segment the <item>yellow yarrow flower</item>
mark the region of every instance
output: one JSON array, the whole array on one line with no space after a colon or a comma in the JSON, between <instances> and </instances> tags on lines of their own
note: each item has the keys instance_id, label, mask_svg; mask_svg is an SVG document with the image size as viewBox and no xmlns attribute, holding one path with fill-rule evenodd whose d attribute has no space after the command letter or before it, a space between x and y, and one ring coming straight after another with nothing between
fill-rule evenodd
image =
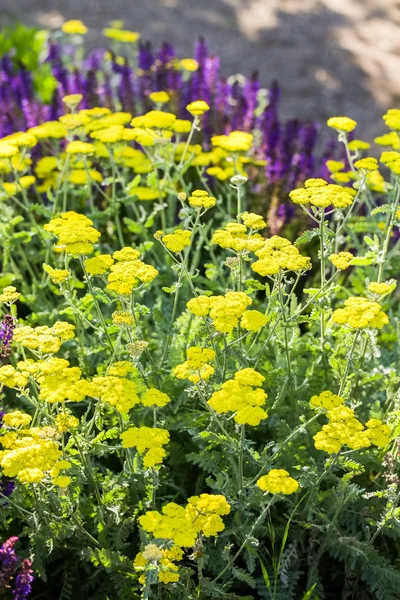
<instances>
[{"instance_id":1,"label":"yellow yarrow flower","mask_svg":"<svg viewBox=\"0 0 400 600\"><path fill-rule=\"evenodd\" d=\"M107 272L114 263L114 259L108 254L104 254L102 255L98 255L92 258L84 260L85 269L89 275L101 275Z\"/></svg>"},{"instance_id":2,"label":"yellow yarrow flower","mask_svg":"<svg viewBox=\"0 0 400 600\"><path fill-rule=\"evenodd\" d=\"M400 130L400 109L389 109L386 114L382 117L387 127L396 131Z\"/></svg>"},{"instance_id":3,"label":"yellow yarrow flower","mask_svg":"<svg viewBox=\"0 0 400 600\"><path fill-rule=\"evenodd\" d=\"M186 110L193 116L200 116L202 115L210 109L209 105L203 100L197 100L192 102L186 106Z\"/></svg>"},{"instance_id":4,"label":"yellow yarrow flower","mask_svg":"<svg viewBox=\"0 0 400 600\"><path fill-rule=\"evenodd\" d=\"M8 304L11 304L17 301L21 295L14 286L8 286L6 287L5 287L0 295L0 302Z\"/></svg>"},{"instance_id":5,"label":"yellow yarrow flower","mask_svg":"<svg viewBox=\"0 0 400 600\"><path fill-rule=\"evenodd\" d=\"M179 61L179 65L182 69L186 71L193 72L197 71L199 67L199 62L192 58L185 58L187 59L182 59Z\"/></svg>"},{"instance_id":6,"label":"yellow yarrow flower","mask_svg":"<svg viewBox=\"0 0 400 600\"><path fill-rule=\"evenodd\" d=\"M357 124L357 122L352 119L348 117L330 117L327 122L328 127L335 129L341 132L348 133L354 130Z\"/></svg>"},{"instance_id":7,"label":"yellow yarrow flower","mask_svg":"<svg viewBox=\"0 0 400 600\"><path fill-rule=\"evenodd\" d=\"M288 471L281 469L272 469L268 474L258 479L256 485L263 491L273 494L282 494L289 495L296 492L300 486L297 481L289 475Z\"/></svg>"},{"instance_id":8,"label":"yellow yarrow flower","mask_svg":"<svg viewBox=\"0 0 400 600\"><path fill-rule=\"evenodd\" d=\"M20 411L14 411L4 415L2 419L4 425L15 428L17 427L29 425L33 418L29 415Z\"/></svg>"},{"instance_id":9,"label":"yellow yarrow flower","mask_svg":"<svg viewBox=\"0 0 400 600\"><path fill-rule=\"evenodd\" d=\"M67 280L69 276L69 272L68 270L60 269L55 269L50 266L51 265L43 264L43 268L46 273L48 274L50 278L53 283L60 284Z\"/></svg>"},{"instance_id":10,"label":"yellow yarrow flower","mask_svg":"<svg viewBox=\"0 0 400 600\"><path fill-rule=\"evenodd\" d=\"M373 302L361 297L351 297L344 301L344 308L336 309L333 314L332 318L335 323L346 325L355 329L366 328L368 327L381 329L386 324L389 322L389 318L382 310L380 304Z\"/></svg>"},{"instance_id":11,"label":"yellow yarrow flower","mask_svg":"<svg viewBox=\"0 0 400 600\"><path fill-rule=\"evenodd\" d=\"M192 232L183 230L175 230L174 234L169 234L163 235L162 239L162 243L166 246L167 249L174 253L180 253L186 247L190 245Z\"/></svg>"},{"instance_id":12,"label":"yellow yarrow flower","mask_svg":"<svg viewBox=\"0 0 400 600\"><path fill-rule=\"evenodd\" d=\"M62 98L63 103L67 106L72 110L76 108L79 105L83 98L82 94L76 94L71 94L67 95Z\"/></svg>"},{"instance_id":13,"label":"yellow yarrow flower","mask_svg":"<svg viewBox=\"0 0 400 600\"><path fill-rule=\"evenodd\" d=\"M235 421L239 424L248 424L256 427L262 420L267 418L268 414L263 407L267 398L267 394L260 388L265 379L262 375L253 369L248 368L237 372L233 379L228 380L224 383L219 391L213 393L208 403L211 408L219 414L223 414L227 412L233 412Z\"/></svg>"},{"instance_id":14,"label":"yellow yarrow flower","mask_svg":"<svg viewBox=\"0 0 400 600\"><path fill-rule=\"evenodd\" d=\"M378 170L378 163L376 159L372 157L366 157L355 162L354 165L356 169L368 172Z\"/></svg>"},{"instance_id":15,"label":"yellow yarrow flower","mask_svg":"<svg viewBox=\"0 0 400 600\"><path fill-rule=\"evenodd\" d=\"M86 34L88 30L87 28L81 20L70 20L65 22L64 22L62 26L62 31L65 33L75 35L84 35Z\"/></svg>"},{"instance_id":16,"label":"yellow yarrow flower","mask_svg":"<svg viewBox=\"0 0 400 600\"><path fill-rule=\"evenodd\" d=\"M159 104L163 104L167 103L170 99L170 97L168 93L164 91L156 91L158 92L153 92L149 94L149 98L154 102Z\"/></svg>"},{"instance_id":17,"label":"yellow yarrow flower","mask_svg":"<svg viewBox=\"0 0 400 600\"><path fill-rule=\"evenodd\" d=\"M216 199L209 196L207 191L203 190L194 190L191 195L188 199L190 206L200 209L202 208L207 209L214 207L216 203Z\"/></svg>"},{"instance_id":18,"label":"yellow yarrow flower","mask_svg":"<svg viewBox=\"0 0 400 600\"><path fill-rule=\"evenodd\" d=\"M140 34L137 32L115 28L104 28L103 31L103 35L108 38L122 43L135 43L140 38Z\"/></svg>"},{"instance_id":19,"label":"yellow yarrow flower","mask_svg":"<svg viewBox=\"0 0 400 600\"><path fill-rule=\"evenodd\" d=\"M376 294L382 296L392 292L396 287L396 282L389 283L375 282L371 282L368 286L368 291L374 294Z\"/></svg>"},{"instance_id":20,"label":"yellow yarrow flower","mask_svg":"<svg viewBox=\"0 0 400 600\"><path fill-rule=\"evenodd\" d=\"M328 260L339 270L344 270L348 268L351 264L352 261L354 257L350 252L341 252L337 254L333 254L328 257Z\"/></svg>"},{"instance_id":21,"label":"yellow yarrow flower","mask_svg":"<svg viewBox=\"0 0 400 600\"><path fill-rule=\"evenodd\" d=\"M121 434L122 446L125 448L136 448L139 454L143 455L143 465L147 468L151 468L161 464L166 455L166 451L164 450L163 446L169 443L170 436L167 430L154 427L152 428L143 426L138 428L136 427L130 428Z\"/></svg>"},{"instance_id":22,"label":"yellow yarrow flower","mask_svg":"<svg viewBox=\"0 0 400 600\"><path fill-rule=\"evenodd\" d=\"M307 179L303 188L299 188L291 191L289 195L294 203L304 205L311 204L317 207L326 208L331 205L337 208L345 208L352 205L355 191L351 188L344 188L335 184L328 184L324 179Z\"/></svg>"},{"instance_id":23,"label":"yellow yarrow flower","mask_svg":"<svg viewBox=\"0 0 400 600\"><path fill-rule=\"evenodd\" d=\"M93 154L95 150L95 146L92 144L84 142L78 141L74 141L72 142L71 142L67 145L66 150L67 154Z\"/></svg>"},{"instance_id":24,"label":"yellow yarrow flower","mask_svg":"<svg viewBox=\"0 0 400 600\"><path fill-rule=\"evenodd\" d=\"M215 351L207 348L201 348L197 346L194 346L187 349L187 360L173 369L173 375L179 379L187 379L195 384L202 380L207 380L214 374L215 370L209 363L215 361Z\"/></svg>"}]
</instances>

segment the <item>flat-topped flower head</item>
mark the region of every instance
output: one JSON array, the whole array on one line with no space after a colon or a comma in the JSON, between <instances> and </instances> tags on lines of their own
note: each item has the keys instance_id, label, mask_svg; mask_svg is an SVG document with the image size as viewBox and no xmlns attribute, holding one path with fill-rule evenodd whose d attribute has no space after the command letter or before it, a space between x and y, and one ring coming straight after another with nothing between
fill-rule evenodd
<instances>
[{"instance_id":1,"label":"flat-topped flower head","mask_svg":"<svg viewBox=\"0 0 400 600\"><path fill-rule=\"evenodd\" d=\"M336 254L331 254L327 259L339 270L345 270L350 266L352 261L354 257L350 252L340 252Z\"/></svg>"},{"instance_id":2,"label":"flat-topped flower head","mask_svg":"<svg viewBox=\"0 0 400 600\"><path fill-rule=\"evenodd\" d=\"M389 322L389 318L382 310L380 304L373 302L361 297L351 297L344 301L344 308L341 308L334 311L332 318L335 323L349 326L355 329L368 328L368 327L380 329Z\"/></svg>"},{"instance_id":3,"label":"flat-topped flower head","mask_svg":"<svg viewBox=\"0 0 400 600\"><path fill-rule=\"evenodd\" d=\"M359 160L354 163L355 168L361 171L369 172L378 170L378 164L377 160L373 157L366 157Z\"/></svg>"},{"instance_id":4,"label":"flat-topped flower head","mask_svg":"<svg viewBox=\"0 0 400 600\"><path fill-rule=\"evenodd\" d=\"M391 129L398 131L400 130L400 109L389 109L386 114L382 117L386 125Z\"/></svg>"},{"instance_id":5,"label":"flat-topped flower head","mask_svg":"<svg viewBox=\"0 0 400 600\"><path fill-rule=\"evenodd\" d=\"M332 206L336 208L345 208L349 206L353 203L355 192L352 188L344 188L336 184L328 184L324 179L310 179L305 181L304 188L299 188L291 191L289 195L294 203L304 205L311 204L316 207L325 208Z\"/></svg>"},{"instance_id":6,"label":"flat-topped flower head","mask_svg":"<svg viewBox=\"0 0 400 600\"><path fill-rule=\"evenodd\" d=\"M134 43L138 41L141 35L137 32L116 28L104 28L103 31L103 35L108 38L121 43Z\"/></svg>"},{"instance_id":7,"label":"flat-topped flower head","mask_svg":"<svg viewBox=\"0 0 400 600\"><path fill-rule=\"evenodd\" d=\"M88 29L81 20L68 20L63 23L62 27L62 31L65 33L73 35L84 35L87 33Z\"/></svg>"},{"instance_id":8,"label":"flat-topped flower head","mask_svg":"<svg viewBox=\"0 0 400 600\"><path fill-rule=\"evenodd\" d=\"M346 117L339 116L337 117L332 117L328 119L327 123L328 127L335 129L340 132L349 133L355 129L357 122L350 118Z\"/></svg>"},{"instance_id":9,"label":"flat-topped flower head","mask_svg":"<svg viewBox=\"0 0 400 600\"><path fill-rule=\"evenodd\" d=\"M202 115L210 109L209 105L203 100L197 100L192 102L186 106L186 110L193 116L200 116Z\"/></svg>"},{"instance_id":10,"label":"flat-topped flower head","mask_svg":"<svg viewBox=\"0 0 400 600\"><path fill-rule=\"evenodd\" d=\"M232 131L227 135L223 135L213 136L211 139L212 146L216 148L221 148L228 151L233 153L238 152L245 152L250 150L254 139L253 135L246 132L238 131Z\"/></svg>"},{"instance_id":11,"label":"flat-topped flower head","mask_svg":"<svg viewBox=\"0 0 400 600\"><path fill-rule=\"evenodd\" d=\"M143 463L144 467L149 468L154 467L161 464L166 455L166 452L163 446L169 443L170 436L167 430L154 427L152 428L143 426L138 428L136 427L130 428L121 434L122 446L125 448L136 448L139 454L143 456Z\"/></svg>"},{"instance_id":12,"label":"flat-topped flower head","mask_svg":"<svg viewBox=\"0 0 400 600\"><path fill-rule=\"evenodd\" d=\"M391 283L381 282L371 282L368 286L368 291L379 296L383 296L388 294L392 292L396 287L396 283L397 282L393 281Z\"/></svg>"},{"instance_id":13,"label":"flat-topped flower head","mask_svg":"<svg viewBox=\"0 0 400 600\"><path fill-rule=\"evenodd\" d=\"M166 247L169 250L174 253L179 253L183 251L185 247L190 246L192 232L184 230L175 230L174 234L167 234L162 236L162 242Z\"/></svg>"},{"instance_id":14,"label":"flat-topped flower head","mask_svg":"<svg viewBox=\"0 0 400 600\"><path fill-rule=\"evenodd\" d=\"M256 427L262 420L267 418L268 414L264 407L268 395L260 388L265 379L260 373L251 368L246 368L236 373L233 379L228 380L224 383L219 391L213 393L207 404L220 415L229 412L234 412L234 420L241 425L248 424Z\"/></svg>"},{"instance_id":15,"label":"flat-topped flower head","mask_svg":"<svg viewBox=\"0 0 400 600\"><path fill-rule=\"evenodd\" d=\"M209 196L208 192L204 190L194 190L191 194L188 199L190 206L200 209L208 209L214 207L216 203L216 198Z\"/></svg>"},{"instance_id":16,"label":"flat-topped flower head","mask_svg":"<svg viewBox=\"0 0 400 600\"><path fill-rule=\"evenodd\" d=\"M159 104L163 104L167 103L170 99L170 97L168 93L164 91L157 91L149 94L149 97L154 103Z\"/></svg>"},{"instance_id":17,"label":"flat-topped flower head","mask_svg":"<svg viewBox=\"0 0 400 600\"><path fill-rule=\"evenodd\" d=\"M89 254L93 252L94 248L93 244L96 243L100 236L100 232L92 227L93 223L90 219L73 211L69 211L56 218L52 219L49 223L44 226L44 229L57 237L59 247L68 253L77 255L84 254Z\"/></svg>"},{"instance_id":18,"label":"flat-topped flower head","mask_svg":"<svg viewBox=\"0 0 400 600\"><path fill-rule=\"evenodd\" d=\"M311 261L309 257L302 256L296 247L288 240L279 236L274 236L264 241L261 247L255 253L259 260L253 263L251 267L253 271L263 276L274 275L284 271L304 271L311 268Z\"/></svg>"},{"instance_id":19,"label":"flat-topped flower head","mask_svg":"<svg viewBox=\"0 0 400 600\"><path fill-rule=\"evenodd\" d=\"M344 404L344 399L341 397L327 390L322 392L317 396L313 396L310 400L310 404L315 407L323 408L327 410L330 410L336 407L340 406Z\"/></svg>"},{"instance_id":20,"label":"flat-topped flower head","mask_svg":"<svg viewBox=\"0 0 400 600\"><path fill-rule=\"evenodd\" d=\"M400 152L392 151L386 151L381 154L380 160L392 173L396 175L400 175Z\"/></svg>"},{"instance_id":21,"label":"flat-topped flower head","mask_svg":"<svg viewBox=\"0 0 400 600\"><path fill-rule=\"evenodd\" d=\"M172 113L162 111L158 110L153 110L141 116L135 117L131 120L131 125L133 128L140 127L138 128L161 129L172 129L174 125L176 120L176 116Z\"/></svg>"},{"instance_id":22,"label":"flat-topped flower head","mask_svg":"<svg viewBox=\"0 0 400 600\"><path fill-rule=\"evenodd\" d=\"M256 485L263 491L273 494L280 494L289 495L294 493L298 490L299 486L297 481L289 475L288 471L281 469L272 469L268 474L258 479Z\"/></svg>"}]
</instances>

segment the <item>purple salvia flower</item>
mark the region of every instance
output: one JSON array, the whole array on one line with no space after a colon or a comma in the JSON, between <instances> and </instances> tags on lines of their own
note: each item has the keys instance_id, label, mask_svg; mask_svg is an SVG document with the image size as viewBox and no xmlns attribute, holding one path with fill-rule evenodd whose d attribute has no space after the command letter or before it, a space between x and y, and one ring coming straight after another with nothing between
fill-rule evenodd
<instances>
[{"instance_id":1,"label":"purple salvia flower","mask_svg":"<svg viewBox=\"0 0 400 600\"><path fill-rule=\"evenodd\" d=\"M9 585L12 576L16 566L17 562L17 556L14 547L19 537L13 536L4 542L0 548L0 593L3 593Z\"/></svg>"},{"instance_id":2,"label":"purple salvia flower","mask_svg":"<svg viewBox=\"0 0 400 600\"><path fill-rule=\"evenodd\" d=\"M1 480L0 478L0 493L7 497L11 496L15 488L15 482L11 480ZM5 506L9 503L4 502L4 506Z\"/></svg>"},{"instance_id":3,"label":"purple salvia flower","mask_svg":"<svg viewBox=\"0 0 400 600\"><path fill-rule=\"evenodd\" d=\"M26 600L31 591L31 584L34 579L32 575L33 571L31 567L33 565L29 559L24 559L21 564L20 571L15 580L15 585L13 595L14 600Z\"/></svg>"},{"instance_id":4,"label":"purple salvia flower","mask_svg":"<svg viewBox=\"0 0 400 600\"><path fill-rule=\"evenodd\" d=\"M13 334L15 327L14 318L10 315L5 315L3 320L0 324L0 360L2 361L6 360L10 356L11 350L11 343L13 338Z\"/></svg>"},{"instance_id":5,"label":"purple salvia flower","mask_svg":"<svg viewBox=\"0 0 400 600\"><path fill-rule=\"evenodd\" d=\"M154 56L152 51L151 42L139 42L138 59L138 68L145 72L149 72L154 63Z\"/></svg>"},{"instance_id":6,"label":"purple salvia flower","mask_svg":"<svg viewBox=\"0 0 400 600\"><path fill-rule=\"evenodd\" d=\"M204 66L206 60L208 56L208 47L206 42L203 36L200 36L199 40L196 43L194 49L194 59L200 64L198 65Z\"/></svg>"}]
</instances>

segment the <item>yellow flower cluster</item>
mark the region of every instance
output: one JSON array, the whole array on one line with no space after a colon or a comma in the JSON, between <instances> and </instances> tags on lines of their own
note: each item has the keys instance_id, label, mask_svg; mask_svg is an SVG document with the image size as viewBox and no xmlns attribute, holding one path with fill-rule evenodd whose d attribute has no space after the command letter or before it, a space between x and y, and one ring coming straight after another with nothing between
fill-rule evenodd
<instances>
[{"instance_id":1,"label":"yellow flower cluster","mask_svg":"<svg viewBox=\"0 0 400 600\"><path fill-rule=\"evenodd\" d=\"M55 269L50 266L51 265L43 264L43 268L45 272L49 275L50 278L53 283L60 284L67 280L69 275L69 271L65 269Z\"/></svg>"},{"instance_id":2,"label":"yellow flower cluster","mask_svg":"<svg viewBox=\"0 0 400 600\"><path fill-rule=\"evenodd\" d=\"M281 469L272 469L268 474L258 479L256 483L261 490L273 494L282 494L289 495L295 493L299 487L299 485L297 481L289 475L288 471Z\"/></svg>"},{"instance_id":3,"label":"yellow flower cluster","mask_svg":"<svg viewBox=\"0 0 400 600\"><path fill-rule=\"evenodd\" d=\"M173 561L181 561L183 557L183 553L182 549L176 546L172 546L169 548L159 548L156 544L152 543L145 546L144 551L137 554L134 561L134 569L142 574L139 578L139 582L145 585L146 581L146 571L157 568L158 581L164 584L178 582L180 577L178 568Z\"/></svg>"},{"instance_id":4,"label":"yellow flower cluster","mask_svg":"<svg viewBox=\"0 0 400 600\"><path fill-rule=\"evenodd\" d=\"M386 295L391 292L396 288L396 284L395 282L391 283L377 282L371 282L368 286L368 291L374 294L380 295L381 296Z\"/></svg>"},{"instance_id":5,"label":"yellow flower cluster","mask_svg":"<svg viewBox=\"0 0 400 600\"><path fill-rule=\"evenodd\" d=\"M190 206L200 209L202 208L206 210L215 206L216 202L215 198L209 196L207 191L203 190L194 190L191 195L188 199Z\"/></svg>"},{"instance_id":6,"label":"yellow flower cluster","mask_svg":"<svg viewBox=\"0 0 400 600\"><path fill-rule=\"evenodd\" d=\"M190 547L194 545L200 532L206 537L214 537L225 528L221 517L230 513L230 506L223 495L214 495L202 494L189 498L187 506L183 507L173 502L164 506L161 513L157 511L149 511L139 518L140 525L146 532L151 533L155 538L172 540L177 547Z\"/></svg>"},{"instance_id":7,"label":"yellow flower cluster","mask_svg":"<svg viewBox=\"0 0 400 600\"><path fill-rule=\"evenodd\" d=\"M187 349L187 360L183 363L174 368L173 373L178 379L187 379L193 383L197 383L201 380L207 380L214 374L215 370L209 363L215 361L215 354L214 350L206 348L203 349L196 346Z\"/></svg>"},{"instance_id":8,"label":"yellow flower cluster","mask_svg":"<svg viewBox=\"0 0 400 600\"><path fill-rule=\"evenodd\" d=\"M163 129L172 130L176 120L176 116L174 114L162 111L154 110L143 115L133 118L130 125L134 128Z\"/></svg>"},{"instance_id":9,"label":"yellow flower cluster","mask_svg":"<svg viewBox=\"0 0 400 600\"><path fill-rule=\"evenodd\" d=\"M50 354L56 353L64 342L74 338L75 326L69 323L61 321L57 321L52 327L45 326L41 326L34 328L27 326L19 327L14 330L14 340L26 348L37 351L41 353Z\"/></svg>"},{"instance_id":10,"label":"yellow flower cluster","mask_svg":"<svg viewBox=\"0 0 400 600\"><path fill-rule=\"evenodd\" d=\"M361 297L351 297L344 301L344 308L336 309L334 312L332 317L334 322L339 324L344 325L357 329L370 327L380 329L389 322L389 318L382 310L380 304L373 302Z\"/></svg>"},{"instance_id":11,"label":"yellow flower cluster","mask_svg":"<svg viewBox=\"0 0 400 600\"><path fill-rule=\"evenodd\" d=\"M67 412L63 412L58 414L55 418L55 422L57 429L60 433L64 433L77 428L79 424L79 419L72 415L65 413Z\"/></svg>"},{"instance_id":12,"label":"yellow flower cluster","mask_svg":"<svg viewBox=\"0 0 400 600\"><path fill-rule=\"evenodd\" d=\"M186 110L193 116L200 116L202 115L210 109L209 105L203 100L197 100L192 102L186 106Z\"/></svg>"},{"instance_id":13,"label":"yellow flower cluster","mask_svg":"<svg viewBox=\"0 0 400 600\"><path fill-rule=\"evenodd\" d=\"M87 28L81 20L69 20L65 22L64 22L62 26L62 31L65 33L73 35L84 35L86 34L88 30Z\"/></svg>"},{"instance_id":14,"label":"yellow flower cluster","mask_svg":"<svg viewBox=\"0 0 400 600\"><path fill-rule=\"evenodd\" d=\"M352 259L353 260L354 256L349 252L340 252L337 254L333 254L328 257L329 261L339 270L344 270L348 268L351 264Z\"/></svg>"},{"instance_id":15,"label":"yellow flower cluster","mask_svg":"<svg viewBox=\"0 0 400 600\"><path fill-rule=\"evenodd\" d=\"M93 244L96 243L101 234L92 227L93 223L90 219L73 211L69 211L54 219L44 226L44 229L54 234L58 239L59 246L68 253L77 255L84 254L89 254L93 252Z\"/></svg>"},{"instance_id":16,"label":"yellow flower cluster","mask_svg":"<svg viewBox=\"0 0 400 600\"><path fill-rule=\"evenodd\" d=\"M171 400L167 394L160 391L154 388L149 388L141 397L141 402L144 406L153 407L163 407L171 401Z\"/></svg>"},{"instance_id":17,"label":"yellow flower cluster","mask_svg":"<svg viewBox=\"0 0 400 600\"><path fill-rule=\"evenodd\" d=\"M103 401L113 406L121 413L128 413L136 404L141 403L137 391L137 386L135 382L129 379L125 378L126 370L118 369L118 362L116 368L114 364L114 370L110 369L108 375L94 378L92 384L95 390L93 396L98 397Z\"/></svg>"},{"instance_id":18,"label":"yellow flower cluster","mask_svg":"<svg viewBox=\"0 0 400 600\"><path fill-rule=\"evenodd\" d=\"M396 131L400 130L400 110L398 109L389 109L386 114L382 117L387 127Z\"/></svg>"},{"instance_id":19,"label":"yellow flower cluster","mask_svg":"<svg viewBox=\"0 0 400 600\"><path fill-rule=\"evenodd\" d=\"M6 477L17 477L21 482L30 483L37 483L41 481L45 478L46 473L52 469L60 458L62 454L56 443L53 439L44 439L48 434L57 433L53 430L47 432L46 429L33 428L29 430L20 430L17 432L10 432L0 437L0 442L5 450L0 451L0 464Z\"/></svg>"},{"instance_id":20,"label":"yellow flower cluster","mask_svg":"<svg viewBox=\"0 0 400 600\"><path fill-rule=\"evenodd\" d=\"M352 119L348 117L342 116L338 116L336 117L332 117L328 119L327 124L328 126L341 132L348 133L354 130L357 124L357 122Z\"/></svg>"},{"instance_id":21,"label":"yellow flower cluster","mask_svg":"<svg viewBox=\"0 0 400 600\"><path fill-rule=\"evenodd\" d=\"M7 304L11 304L17 301L21 295L14 286L8 286L6 287L5 287L0 295L0 302Z\"/></svg>"},{"instance_id":22,"label":"yellow flower cluster","mask_svg":"<svg viewBox=\"0 0 400 600\"><path fill-rule=\"evenodd\" d=\"M378 170L378 164L376 159L372 157L365 157L355 162L354 165L356 169L368 172Z\"/></svg>"},{"instance_id":23,"label":"yellow flower cluster","mask_svg":"<svg viewBox=\"0 0 400 600\"><path fill-rule=\"evenodd\" d=\"M260 373L251 368L247 368L237 372L232 379L228 380L222 385L221 390L213 393L207 404L219 414L223 414L229 412L234 412L234 420L239 424L248 424L254 426L259 425L260 421L267 418L268 414L263 407L267 399L267 395L261 386L265 379Z\"/></svg>"},{"instance_id":24,"label":"yellow flower cluster","mask_svg":"<svg viewBox=\"0 0 400 600\"><path fill-rule=\"evenodd\" d=\"M134 324L134 318L129 312L121 310L119 310L114 312L113 311L112 316L113 324L121 326L129 326Z\"/></svg>"},{"instance_id":25,"label":"yellow flower cluster","mask_svg":"<svg viewBox=\"0 0 400 600\"><path fill-rule=\"evenodd\" d=\"M238 131L232 131L227 135L223 135L213 136L211 139L212 146L222 148L227 151L231 153L242 152L246 152L250 150L254 139L253 135L246 132Z\"/></svg>"},{"instance_id":26,"label":"yellow flower cluster","mask_svg":"<svg viewBox=\"0 0 400 600\"><path fill-rule=\"evenodd\" d=\"M163 446L169 443L170 436L168 431L160 428L143 426L138 428L136 427L130 428L121 434L122 446L125 448L136 448L139 454L143 456L143 464L145 468L151 468L161 464L166 455L166 452Z\"/></svg>"},{"instance_id":27,"label":"yellow flower cluster","mask_svg":"<svg viewBox=\"0 0 400 600\"><path fill-rule=\"evenodd\" d=\"M103 35L108 38L116 41L122 43L134 43L140 38L140 34L137 32L115 28L104 28L103 31Z\"/></svg>"},{"instance_id":28,"label":"yellow flower cluster","mask_svg":"<svg viewBox=\"0 0 400 600\"><path fill-rule=\"evenodd\" d=\"M380 160L392 173L396 175L400 175L400 152L392 151L386 151L381 154Z\"/></svg>"},{"instance_id":29,"label":"yellow flower cluster","mask_svg":"<svg viewBox=\"0 0 400 600\"><path fill-rule=\"evenodd\" d=\"M110 264L109 258L107 261L110 266L110 273L108 277L108 282L107 289L115 292L121 295L130 295L135 288L142 283L149 283L153 281L159 272L151 265L145 263L139 259L140 253L139 251L130 247L126 247L121 250L114 252L112 260L118 261L114 264ZM105 259L103 258L103 264L105 264Z\"/></svg>"},{"instance_id":30,"label":"yellow flower cluster","mask_svg":"<svg viewBox=\"0 0 400 600\"><path fill-rule=\"evenodd\" d=\"M316 395L311 398L310 403L313 407L323 408L327 410L330 410L344 404L344 399L341 397L334 394L328 390L321 392L317 397Z\"/></svg>"},{"instance_id":31,"label":"yellow flower cluster","mask_svg":"<svg viewBox=\"0 0 400 600\"><path fill-rule=\"evenodd\" d=\"M86 271L90 275L101 275L106 273L114 263L114 259L108 254L101 254L94 257L87 259L85 259L84 263Z\"/></svg>"},{"instance_id":32,"label":"yellow flower cluster","mask_svg":"<svg viewBox=\"0 0 400 600\"><path fill-rule=\"evenodd\" d=\"M166 234L161 237L162 241L166 248L175 253L180 253L186 247L190 245L191 241L191 232L186 230L175 230L174 234Z\"/></svg>"},{"instance_id":33,"label":"yellow flower cluster","mask_svg":"<svg viewBox=\"0 0 400 600\"><path fill-rule=\"evenodd\" d=\"M229 292L223 296L207 296L201 295L190 300L186 305L189 311L198 316L205 316L209 315L216 330L225 333L230 333L239 323L239 319L245 313L247 306L252 305L252 300L248 295L243 292ZM251 317L246 323L251 324ZM253 325L255 321L253 317Z\"/></svg>"},{"instance_id":34,"label":"yellow flower cluster","mask_svg":"<svg viewBox=\"0 0 400 600\"><path fill-rule=\"evenodd\" d=\"M32 418L31 416L27 414L20 411L14 411L4 415L2 419L4 425L14 428L27 425L31 422Z\"/></svg>"},{"instance_id":35,"label":"yellow flower cluster","mask_svg":"<svg viewBox=\"0 0 400 600\"><path fill-rule=\"evenodd\" d=\"M369 420L366 425L367 429L364 429L363 424L355 417L353 409L340 405L333 408L326 413L330 423L323 426L321 430L314 437L315 447L320 450L330 453L334 453L339 452L344 445L354 450L368 447L373 444L379 447L384 447L389 443L391 430L389 426L376 419Z\"/></svg>"},{"instance_id":36,"label":"yellow flower cluster","mask_svg":"<svg viewBox=\"0 0 400 600\"><path fill-rule=\"evenodd\" d=\"M352 205L355 192L352 188L344 188L339 185L333 184L328 184L324 179L309 179L304 182L304 187L292 190L289 195L294 203L304 205L310 204L317 207L326 208L330 206L337 208L345 208Z\"/></svg>"},{"instance_id":37,"label":"yellow flower cluster","mask_svg":"<svg viewBox=\"0 0 400 600\"><path fill-rule=\"evenodd\" d=\"M245 223L230 222L225 225L224 229L215 231L213 235L212 242L223 248L234 250L236 252L251 251L255 251L262 247L264 243L264 238L259 234L248 233L247 226ZM249 219L252 223L256 222L260 224L259 220L255 221L251 216ZM263 219L260 216L259 219Z\"/></svg>"},{"instance_id":38,"label":"yellow flower cluster","mask_svg":"<svg viewBox=\"0 0 400 600\"><path fill-rule=\"evenodd\" d=\"M32 366L32 372L35 368L35 376L40 388L39 398L51 404L58 402L59 403L66 401L78 402L83 400L87 396L92 396L92 385L86 380L81 378L81 370L77 367L70 367L67 360L54 357L46 361L41 361Z\"/></svg>"},{"instance_id":39,"label":"yellow flower cluster","mask_svg":"<svg viewBox=\"0 0 400 600\"><path fill-rule=\"evenodd\" d=\"M282 271L301 271L311 269L311 261L309 257L302 256L296 247L287 239L275 235L264 241L262 247L254 253L260 259L252 264L252 270L263 276L274 275Z\"/></svg>"},{"instance_id":40,"label":"yellow flower cluster","mask_svg":"<svg viewBox=\"0 0 400 600\"><path fill-rule=\"evenodd\" d=\"M259 230L266 228L266 222L262 216L255 213L250 213L246 211L246 212L241 213L240 217L246 227L250 228L248 229Z\"/></svg>"}]
</instances>

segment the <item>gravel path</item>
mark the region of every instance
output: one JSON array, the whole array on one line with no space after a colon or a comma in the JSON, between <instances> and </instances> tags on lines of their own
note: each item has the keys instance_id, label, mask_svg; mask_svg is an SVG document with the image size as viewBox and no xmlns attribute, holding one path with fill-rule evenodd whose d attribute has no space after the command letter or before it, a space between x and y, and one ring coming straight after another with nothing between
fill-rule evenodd
<instances>
[{"instance_id":1,"label":"gravel path","mask_svg":"<svg viewBox=\"0 0 400 600\"><path fill-rule=\"evenodd\" d=\"M81 18L89 27L88 41L92 47L101 45L101 30L111 19L125 19L126 28L139 30L143 37L157 43L167 39L175 44L181 57L190 56L194 40L201 34L205 36L212 51L221 56L224 73L230 74L258 69L266 86L274 79L279 80L283 89L282 109L285 116L296 116L324 121L330 115L345 114L357 119L363 128L358 135L373 135L382 130L380 117L387 108L398 104L400 96L400 2L394 0L102 0L0 0L1 23L12 23L16 18L25 23L57 27L64 19Z\"/></svg>"}]
</instances>

